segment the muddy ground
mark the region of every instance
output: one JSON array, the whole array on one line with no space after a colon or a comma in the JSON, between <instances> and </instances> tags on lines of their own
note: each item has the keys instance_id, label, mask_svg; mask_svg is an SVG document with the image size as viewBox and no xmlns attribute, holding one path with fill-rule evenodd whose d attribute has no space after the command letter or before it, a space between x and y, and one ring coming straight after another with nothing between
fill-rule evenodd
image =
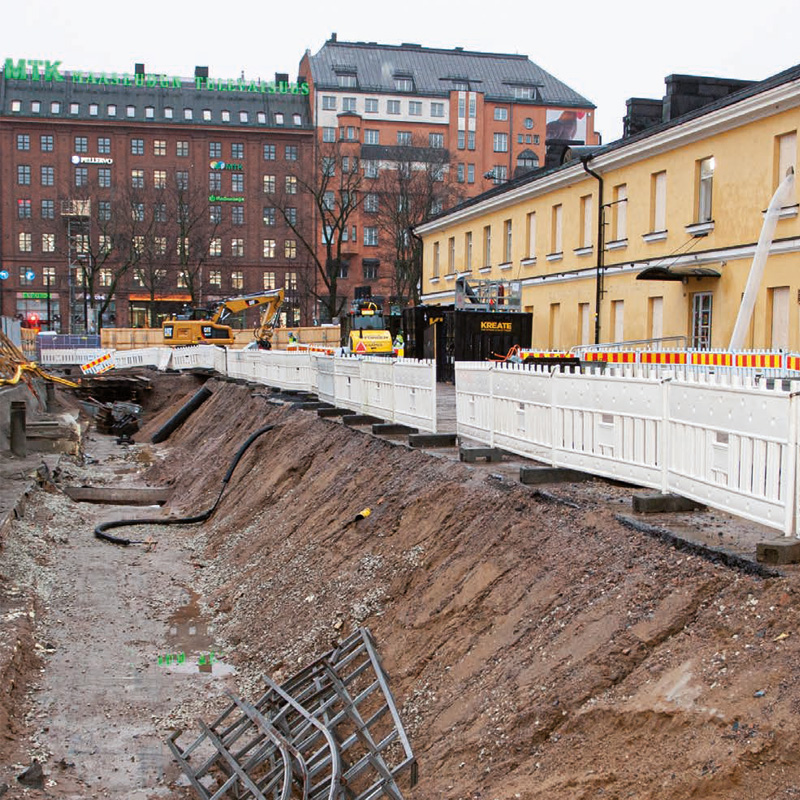
<instances>
[{"instance_id":1,"label":"muddy ground","mask_svg":"<svg viewBox=\"0 0 800 800\"><path fill-rule=\"evenodd\" d=\"M41 488L21 519L7 529L0 554L2 620L0 713L9 716L0 781L11 785L5 797L189 798L163 741L170 731L212 717L226 685L250 699L258 694L260 672L282 680L360 624L373 632L419 763L419 785L404 794L413 800L492 798L800 798L800 664L798 571L769 579L689 554L622 525L614 515L629 511L631 490L601 481L554 487L545 496L519 484L501 468L460 464L450 458L416 451L268 401L263 390L210 380L214 395L165 445L147 445L148 436L196 386L187 376L165 376L151 397L149 424L130 448L90 432L84 446L89 461L62 459L56 484L171 486L174 496L164 513L195 512L212 504L231 456L255 427L278 424L246 453L214 518L201 527L130 529L130 537L157 539L157 546L114 547L92 538L94 522L143 511L74 503L55 488ZM683 527L724 543L764 534L716 513L682 518ZM24 791L14 778L36 756L44 764L44 789ZM196 661L211 649L218 655L211 673L201 671ZM158 664L159 654L186 652L181 665ZM353 521L364 506L373 511L365 520Z\"/></svg>"}]
</instances>

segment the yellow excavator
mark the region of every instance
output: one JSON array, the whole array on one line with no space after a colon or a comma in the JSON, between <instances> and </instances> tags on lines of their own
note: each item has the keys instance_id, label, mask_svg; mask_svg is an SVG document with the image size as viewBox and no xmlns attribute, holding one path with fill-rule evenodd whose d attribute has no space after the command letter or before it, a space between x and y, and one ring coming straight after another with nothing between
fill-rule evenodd
<instances>
[{"instance_id":1,"label":"yellow excavator","mask_svg":"<svg viewBox=\"0 0 800 800\"><path fill-rule=\"evenodd\" d=\"M229 345L235 343L234 330L223 322L231 315L249 308L261 307L259 323L254 327L254 337L260 348L270 349L273 332L278 319L278 313L284 299L284 289L278 289L259 293L255 293L226 298L207 308L186 308L184 312L164 321L162 328L164 345L181 346L200 344Z\"/></svg>"}]
</instances>

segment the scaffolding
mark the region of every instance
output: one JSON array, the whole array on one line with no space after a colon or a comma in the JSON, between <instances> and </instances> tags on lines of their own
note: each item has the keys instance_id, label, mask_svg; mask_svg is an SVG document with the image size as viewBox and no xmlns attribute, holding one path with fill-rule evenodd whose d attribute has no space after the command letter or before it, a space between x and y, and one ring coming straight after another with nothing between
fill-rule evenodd
<instances>
[{"instance_id":1,"label":"scaffolding","mask_svg":"<svg viewBox=\"0 0 800 800\"><path fill-rule=\"evenodd\" d=\"M85 272L90 255L89 238L90 234L91 200L85 199L68 199L61 202L61 218L65 222L67 231L67 243L69 303L69 312L67 330L69 334L87 332L87 302ZM79 273L82 278L83 293L79 302L76 279Z\"/></svg>"},{"instance_id":2,"label":"scaffolding","mask_svg":"<svg viewBox=\"0 0 800 800\"><path fill-rule=\"evenodd\" d=\"M201 734L184 749L177 743L184 731L177 731L167 742L200 800L218 800L223 797L259 800L376 800L383 797L404 800L397 779L408 771L410 787L416 783L416 763L368 628L359 628L339 645L280 685L263 675L266 691L255 703L249 703L226 691L231 703L211 725L199 720Z\"/></svg>"},{"instance_id":3,"label":"scaffolding","mask_svg":"<svg viewBox=\"0 0 800 800\"><path fill-rule=\"evenodd\" d=\"M492 311L515 312L521 311L522 283L518 280L485 280L469 282L463 276L456 279L455 288L455 310Z\"/></svg>"}]
</instances>

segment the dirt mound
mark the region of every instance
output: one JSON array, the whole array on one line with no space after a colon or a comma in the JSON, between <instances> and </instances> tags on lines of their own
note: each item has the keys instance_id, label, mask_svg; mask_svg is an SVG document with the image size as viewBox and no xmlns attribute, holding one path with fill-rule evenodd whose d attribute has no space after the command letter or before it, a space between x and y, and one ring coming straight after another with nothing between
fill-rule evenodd
<instances>
[{"instance_id":1,"label":"dirt mound","mask_svg":"<svg viewBox=\"0 0 800 800\"><path fill-rule=\"evenodd\" d=\"M685 554L621 526L604 505L589 503L575 509L545 503L529 489L454 462L405 449L299 411L269 405L258 390L210 381L214 394L161 448L148 479L175 484L180 511L200 511L215 497L229 459L249 433L267 422L280 426L248 450L214 519L196 537L206 556L197 578L205 601L217 614L217 629L230 650L226 655L242 672L243 692L256 687L258 673L287 674L361 623L374 633L419 761L420 782L410 798L672 798L793 797L799 784L797 680L800 674L797 577L764 580ZM364 506L373 509L368 519L354 520Z\"/></svg>"}]
</instances>

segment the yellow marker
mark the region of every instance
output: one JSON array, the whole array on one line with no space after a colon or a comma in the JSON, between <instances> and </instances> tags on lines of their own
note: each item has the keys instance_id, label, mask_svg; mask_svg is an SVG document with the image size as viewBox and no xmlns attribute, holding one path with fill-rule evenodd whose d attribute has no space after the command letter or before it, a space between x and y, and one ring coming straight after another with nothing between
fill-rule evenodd
<instances>
[{"instance_id":1,"label":"yellow marker","mask_svg":"<svg viewBox=\"0 0 800 800\"><path fill-rule=\"evenodd\" d=\"M370 516L371 512L371 508L365 508L357 514L355 518L356 522L358 520L364 519L369 516Z\"/></svg>"}]
</instances>

